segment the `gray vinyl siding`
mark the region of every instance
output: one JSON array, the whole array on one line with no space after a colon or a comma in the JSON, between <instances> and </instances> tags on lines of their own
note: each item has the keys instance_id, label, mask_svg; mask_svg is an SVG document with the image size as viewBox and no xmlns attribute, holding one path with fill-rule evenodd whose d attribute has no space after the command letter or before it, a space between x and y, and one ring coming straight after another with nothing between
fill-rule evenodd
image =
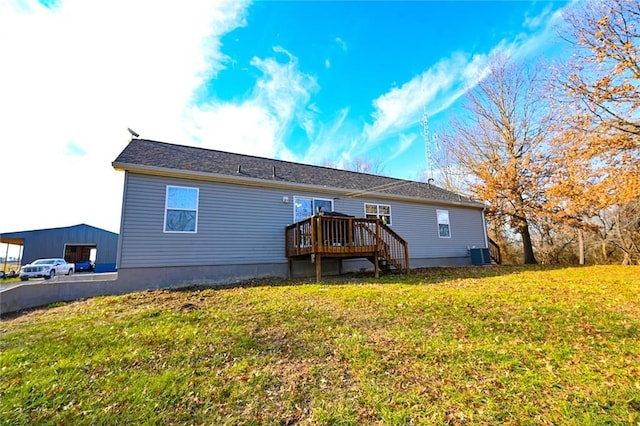
<instances>
[{"instance_id":1,"label":"gray vinyl siding","mask_svg":"<svg viewBox=\"0 0 640 426\"><path fill-rule=\"evenodd\" d=\"M119 268L174 266L227 265L242 265L270 263L286 263L284 244L284 228L293 222L293 207L294 197L334 198L331 194L238 185L205 181L140 175L127 172L121 232L121 250ZM392 228L409 243L409 258L436 258L469 257L468 247L485 247L484 226L481 209L383 200L363 197L347 198L335 197L333 210L359 217L364 217L364 203L371 203L391 205ZM199 201L197 234L163 233L166 185L185 186L199 188ZM449 210L451 238L439 238L436 217L436 208ZM283 202L283 197L288 197L288 202Z\"/></svg>"},{"instance_id":2,"label":"gray vinyl siding","mask_svg":"<svg viewBox=\"0 0 640 426\"><path fill-rule=\"evenodd\" d=\"M292 222L292 196L288 204L283 202L283 195L291 195L280 190L183 179L164 178L132 174L128 174L125 188L127 192L123 212L120 268L133 267L246 264L286 262L284 251L284 227ZM199 200L197 233L163 233L166 185L175 185L199 188Z\"/></svg>"},{"instance_id":3,"label":"gray vinyl siding","mask_svg":"<svg viewBox=\"0 0 640 426\"><path fill-rule=\"evenodd\" d=\"M340 199L334 201L334 210L359 217L364 217L364 203L391 205L392 224L391 228L409 243L409 258L444 258L469 256L468 247L485 247L485 237L482 210L473 208L392 201L358 197L354 198ZM439 238L438 229L436 214L437 209L449 210L451 238Z\"/></svg>"}]
</instances>

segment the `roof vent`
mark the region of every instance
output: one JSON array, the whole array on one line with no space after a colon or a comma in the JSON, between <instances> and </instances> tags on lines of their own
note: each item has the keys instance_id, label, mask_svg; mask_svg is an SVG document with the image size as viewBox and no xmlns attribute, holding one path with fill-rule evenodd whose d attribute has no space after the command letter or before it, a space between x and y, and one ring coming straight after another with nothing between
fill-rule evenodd
<instances>
[{"instance_id":1,"label":"roof vent","mask_svg":"<svg viewBox=\"0 0 640 426\"><path fill-rule=\"evenodd\" d=\"M241 164L239 164L237 169L237 173L239 174L242 173L242 168Z\"/></svg>"},{"instance_id":2,"label":"roof vent","mask_svg":"<svg viewBox=\"0 0 640 426\"><path fill-rule=\"evenodd\" d=\"M274 178L277 177L276 172L276 166L273 166L273 175L272 175Z\"/></svg>"}]
</instances>

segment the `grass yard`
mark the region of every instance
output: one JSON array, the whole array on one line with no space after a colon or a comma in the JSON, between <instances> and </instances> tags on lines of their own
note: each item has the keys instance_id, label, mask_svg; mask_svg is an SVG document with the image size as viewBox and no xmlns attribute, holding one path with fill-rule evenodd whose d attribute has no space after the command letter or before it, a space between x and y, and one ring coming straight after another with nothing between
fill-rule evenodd
<instances>
[{"instance_id":1,"label":"grass yard","mask_svg":"<svg viewBox=\"0 0 640 426\"><path fill-rule=\"evenodd\" d=\"M567 425L640 424L640 267L597 266L576 268L508 267L433 269L405 276L335 280L323 284L285 283L222 290L206 289L148 292L69 303L4 318L0 324L0 423L13 425L42 424L70 425L197 424L225 425L252 424L354 424L460 424Z\"/></svg>"}]
</instances>

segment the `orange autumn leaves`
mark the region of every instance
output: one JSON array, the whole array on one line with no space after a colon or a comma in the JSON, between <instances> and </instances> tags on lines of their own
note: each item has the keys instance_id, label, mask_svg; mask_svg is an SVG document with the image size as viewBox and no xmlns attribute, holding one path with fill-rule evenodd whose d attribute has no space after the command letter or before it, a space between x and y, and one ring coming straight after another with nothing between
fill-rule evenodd
<instances>
[{"instance_id":1,"label":"orange autumn leaves","mask_svg":"<svg viewBox=\"0 0 640 426\"><path fill-rule=\"evenodd\" d=\"M490 72L468 94L463 115L451 121L449 132L442 137L453 161L448 167L457 168L466 179L465 187L472 195L488 204L487 216L490 222L503 227L495 232L520 234L526 262L530 233L540 235L551 232L571 234L576 229L598 231L601 220L593 220L604 211L634 211L625 208L640 202L640 2L625 0L608 0L596 2L578 2L565 9L564 25L559 35L571 44L571 60L551 66L540 63L529 65L515 62L512 58L492 58Z\"/></svg>"}]
</instances>

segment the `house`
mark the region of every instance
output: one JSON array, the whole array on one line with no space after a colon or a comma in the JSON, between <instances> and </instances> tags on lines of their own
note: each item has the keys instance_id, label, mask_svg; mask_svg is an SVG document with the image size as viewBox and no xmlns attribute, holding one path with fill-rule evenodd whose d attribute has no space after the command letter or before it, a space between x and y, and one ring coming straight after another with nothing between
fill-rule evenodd
<instances>
[{"instance_id":1,"label":"house","mask_svg":"<svg viewBox=\"0 0 640 426\"><path fill-rule=\"evenodd\" d=\"M14 232L0 234L0 242L10 244L22 246L21 266L40 258L64 258L67 262L74 263L84 260L94 260L96 272L108 272L115 271L118 242L118 234L99 228L85 224L72 225L74 226Z\"/></svg>"},{"instance_id":2,"label":"house","mask_svg":"<svg viewBox=\"0 0 640 426\"><path fill-rule=\"evenodd\" d=\"M259 277L275 277L329 274L378 268L378 260L384 262L379 246L371 242L372 252L349 252L356 242L376 237L381 231L399 241L400 250L406 249L405 258L398 261L398 269L438 266L472 265L471 250L488 248L484 212L485 205L431 184L297 163L141 139L133 139L112 163L114 168L125 173L120 235L117 264L119 282L142 280L158 286L227 282ZM316 237L326 250L320 252L306 244L305 235ZM328 238L326 221L331 221L340 238ZM322 217L326 225L312 223L310 217Z\"/></svg>"}]
</instances>

